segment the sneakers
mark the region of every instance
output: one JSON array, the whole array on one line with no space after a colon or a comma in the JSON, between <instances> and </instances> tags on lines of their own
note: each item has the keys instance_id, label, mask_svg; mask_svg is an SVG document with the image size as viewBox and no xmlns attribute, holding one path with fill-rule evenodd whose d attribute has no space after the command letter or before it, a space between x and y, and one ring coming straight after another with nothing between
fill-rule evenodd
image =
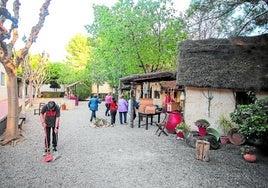
<instances>
[{"instance_id":1,"label":"sneakers","mask_svg":"<svg viewBox=\"0 0 268 188\"><path fill-rule=\"evenodd\" d=\"M57 152L57 148L55 146L52 151L55 152Z\"/></svg>"},{"instance_id":2,"label":"sneakers","mask_svg":"<svg viewBox=\"0 0 268 188\"><path fill-rule=\"evenodd\" d=\"M45 156L50 153L50 149L47 150L46 148L44 152L43 151L43 156Z\"/></svg>"}]
</instances>

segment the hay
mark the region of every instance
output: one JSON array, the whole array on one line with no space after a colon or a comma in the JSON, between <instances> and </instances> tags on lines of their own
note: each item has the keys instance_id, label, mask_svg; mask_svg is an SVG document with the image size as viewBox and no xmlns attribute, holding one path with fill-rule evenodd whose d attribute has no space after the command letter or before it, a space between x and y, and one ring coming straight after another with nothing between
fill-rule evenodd
<instances>
[{"instance_id":1,"label":"hay","mask_svg":"<svg viewBox=\"0 0 268 188\"><path fill-rule=\"evenodd\" d=\"M179 44L179 61L177 75L177 85L182 86L207 87L218 88L264 91L268 91L268 53L267 55L268 47L268 34L254 37L244 37L225 39L211 39L194 41L188 40L184 41Z\"/></svg>"},{"instance_id":2,"label":"hay","mask_svg":"<svg viewBox=\"0 0 268 188\"><path fill-rule=\"evenodd\" d=\"M111 125L108 121L104 119L103 119L98 118L94 119L91 125L91 127L96 128L104 127L104 128L108 127L112 126Z\"/></svg>"}]
</instances>

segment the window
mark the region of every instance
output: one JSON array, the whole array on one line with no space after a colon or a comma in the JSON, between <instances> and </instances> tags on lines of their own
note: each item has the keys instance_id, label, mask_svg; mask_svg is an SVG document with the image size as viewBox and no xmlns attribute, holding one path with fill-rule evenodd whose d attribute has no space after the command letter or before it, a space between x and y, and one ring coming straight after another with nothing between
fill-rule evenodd
<instances>
[{"instance_id":1,"label":"window","mask_svg":"<svg viewBox=\"0 0 268 188\"><path fill-rule=\"evenodd\" d=\"M154 93L154 98L156 99L160 99L160 92L155 90Z\"/></svg>"},{"instance_id":2,"label":"window","mask_svg":"<svg viewBox=\"0 0 268 188\"><path fill-rule=\"evenodd\" d=\"M1 76L0 80L1 82L1 86L5 86L5 73L3 72L1 72Z\"/></svg>"},{"instance_id":3,"label":"window","mask_svg":"<svg viewBox=\"0 0 268 188\"><path fill-rule=\"evenodd\" d=\"M253 103L254 101L255 94L253 92L253 97L251 94L251 96L246 92L236 92L236 104L239 105L245 105Z\"/></svg>"}]
</instances>

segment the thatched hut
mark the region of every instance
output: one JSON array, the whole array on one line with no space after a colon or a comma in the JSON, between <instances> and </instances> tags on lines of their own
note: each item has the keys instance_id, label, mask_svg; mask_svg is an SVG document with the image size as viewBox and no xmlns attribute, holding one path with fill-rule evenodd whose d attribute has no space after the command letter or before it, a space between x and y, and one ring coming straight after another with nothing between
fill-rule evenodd
<instances>
[{"instance_id":1,"label":"thatched hut","mask_svg":"<svg viewBox=\"0 0 268 188\"><path fill-rule=\"evenodd\" d=\"M250 91L255 92L257 98L268 95L268 34L260 36L231 38L227 39L213 39L190 41L192 40L185 40L179 44L179 62L177 74L177 85L185 89L185 103L184 116L186 123L192 126L197 119L206 119L217 129L219 117L222 115L229 117L229 113L233 111L237 104L248 103L250 99L246 93Z\"/></svg>"}]
</instances>

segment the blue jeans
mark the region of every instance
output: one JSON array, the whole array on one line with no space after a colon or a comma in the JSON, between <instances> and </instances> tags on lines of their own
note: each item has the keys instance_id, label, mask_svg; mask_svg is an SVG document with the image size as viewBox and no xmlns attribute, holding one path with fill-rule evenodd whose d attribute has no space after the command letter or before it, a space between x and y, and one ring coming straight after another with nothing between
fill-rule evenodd
<instances>
[{"instance_id":1,"label":"blue jeans","mask_svg":"<svg viewBox=\"0 0 268 188\"><path fill-rule=\"evenodd\" d=\"M94 117L95 120L96 118L96 111L94 110L92 110L90 121L91 123Z\"/></svg>"},{"instance_id":2,"label":"blue jeans","mask_svg":"<svg viewBox=\"0 0 268 188\"><path fill-rule=\"evenodd\" d=\"M125 124L126 122L127 124L127 112L119 112L119 116L120 124L123 124L123 119Z\"/></svg>"}]
</instances>

